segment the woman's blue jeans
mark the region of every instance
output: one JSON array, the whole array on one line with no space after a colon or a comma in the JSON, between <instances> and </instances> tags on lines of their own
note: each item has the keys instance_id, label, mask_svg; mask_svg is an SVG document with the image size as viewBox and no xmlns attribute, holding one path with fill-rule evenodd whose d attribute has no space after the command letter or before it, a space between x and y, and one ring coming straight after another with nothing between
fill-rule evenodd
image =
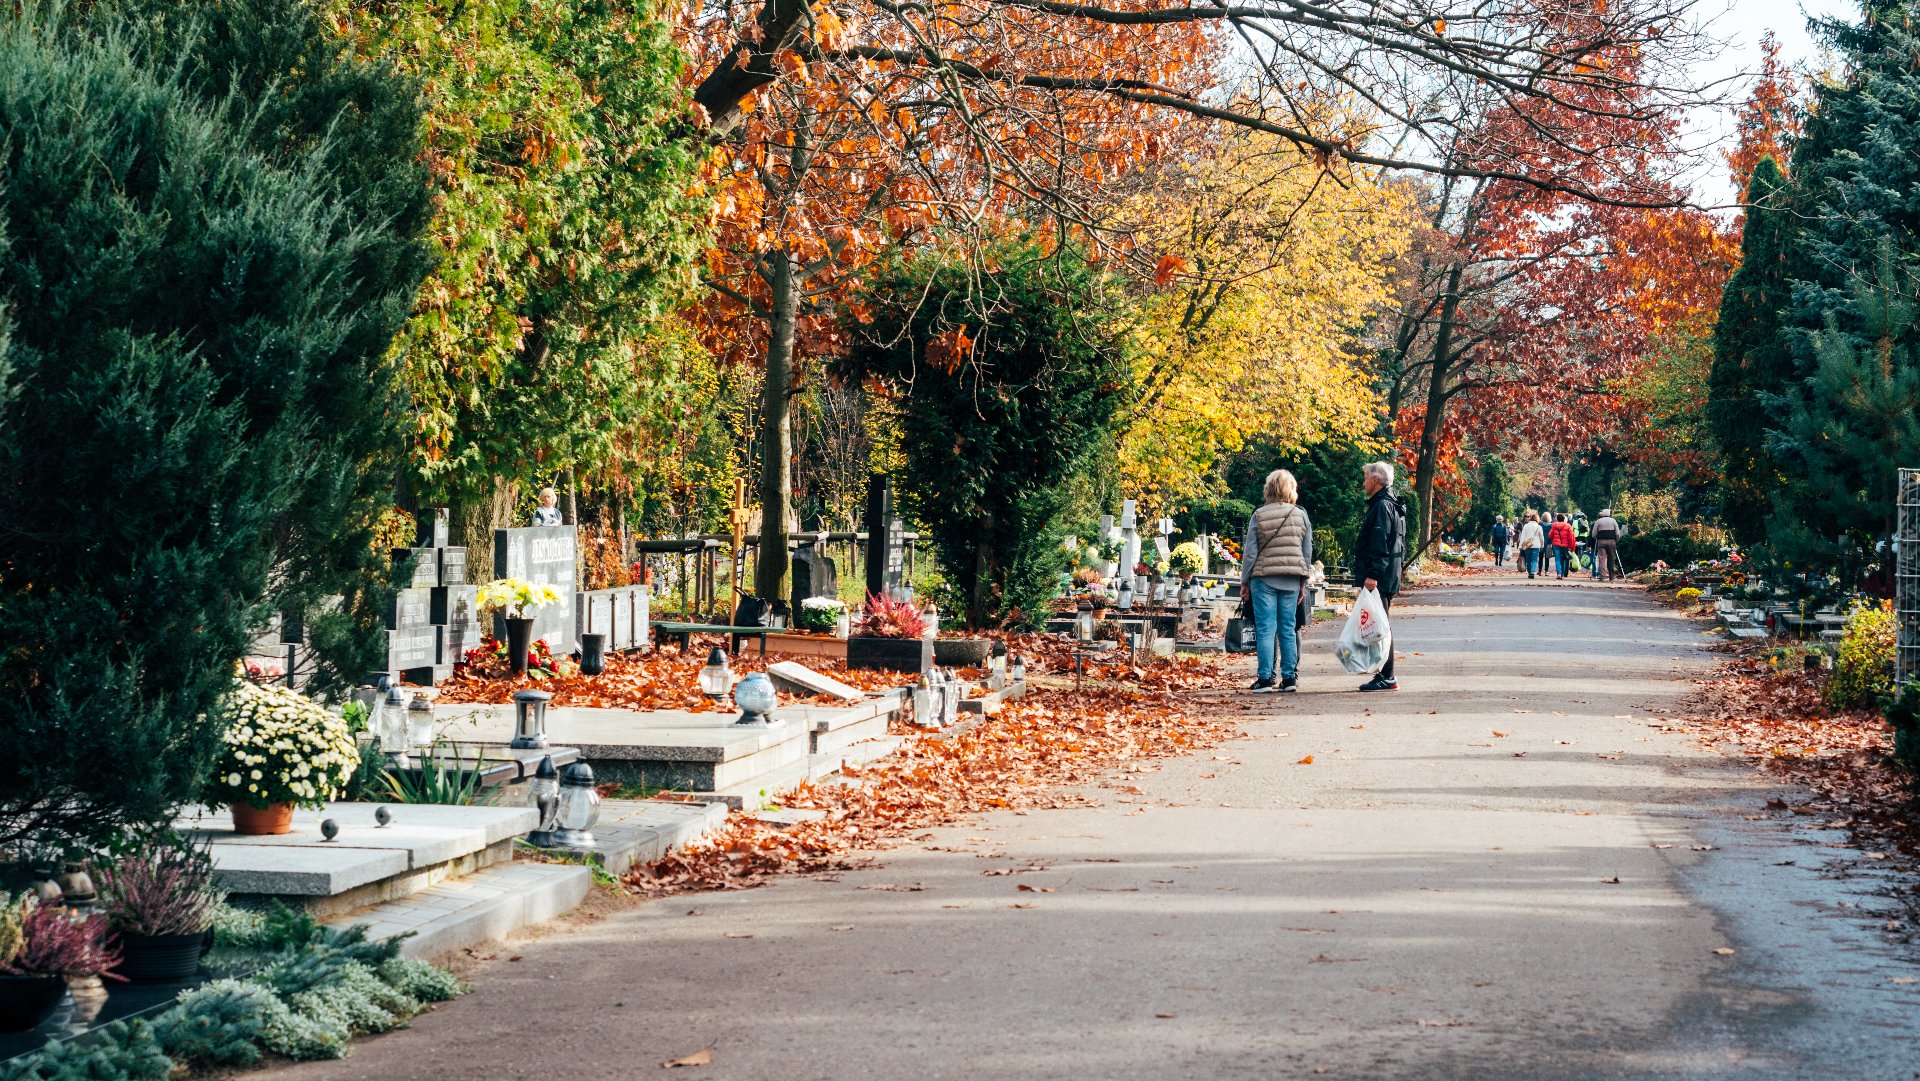
<instances>
[{"instance_id":1,"label":"woman's blue jeans","mask_svg":"<svg viewBox=\"0 0 1920 1081\"><path fill-rule=\"evenodd\" d=\"M1276 636L1279 643L1281 679L1297 677L1298 651L1298 629L1296 623L1296 611L1299 598L1299 588L1276 588L1260 577L1251 581L1251 606L1256 632L1257 677L1262 680L1274 679L1275 645Z\"/></svg>"},{"instance_id":2,"label":"woman's blue jeans","mask_svg":"<svg viewBox=\"0 0 1920 1081\"><path fill-rule=\"evenodd\" d=\"M1539 559L1541 550L1536 548L1528 548L1523 550L1523 554L1526 572L1531 576L1537 573L1539 569Z\"/></svg>"},{"instance_id":3,"label":"woman's blue jeans","mask_svg":"<svg viewBox=\"0 0 1920 1081\"><path fill-rule=\"evenodd\" d=\"M1569 569L1568 557L1571 550L1561 546L1556 545L1553 550L1557 576L1563 578L1567 576Z\"/></svg>"}]
</instances>

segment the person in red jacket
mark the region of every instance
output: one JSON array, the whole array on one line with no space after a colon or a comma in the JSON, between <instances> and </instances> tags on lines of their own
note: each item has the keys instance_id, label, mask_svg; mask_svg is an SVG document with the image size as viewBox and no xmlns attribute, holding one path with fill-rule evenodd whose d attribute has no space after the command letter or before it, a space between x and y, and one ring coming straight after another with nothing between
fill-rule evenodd
<instances>
[{"instance_id":1,"label":"person in red jacket","mask_svg":"<svg viewBox=\"0 0 1920 1081\"><path fill-rule=\"evenodd\" d=\"M1567 521L1565 514L1556 514L1549 532L1548 540L1554 554L1557 576L1560 580L1568 577L1569 561L1578 544L1573 527Z\"/></svg>"}]
</instances>

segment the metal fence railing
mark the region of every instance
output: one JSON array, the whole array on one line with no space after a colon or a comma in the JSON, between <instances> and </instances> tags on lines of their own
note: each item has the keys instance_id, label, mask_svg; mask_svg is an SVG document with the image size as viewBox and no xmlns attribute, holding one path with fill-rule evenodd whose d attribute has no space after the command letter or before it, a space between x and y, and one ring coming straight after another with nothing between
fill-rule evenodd
<instances>
[{"instance_id":1,"label":"metal fence railing","mask_svg":"<svg viewBox=\"0 0 1920 1081\"><path fill-rule=\"evenodd\" d=\"M1902 684L1911 679L1920 678L1920 469L1901 469L1899 473L1895 567L1898 632L1896 656L1896 680Z\"/></svg>"}]
</instances>

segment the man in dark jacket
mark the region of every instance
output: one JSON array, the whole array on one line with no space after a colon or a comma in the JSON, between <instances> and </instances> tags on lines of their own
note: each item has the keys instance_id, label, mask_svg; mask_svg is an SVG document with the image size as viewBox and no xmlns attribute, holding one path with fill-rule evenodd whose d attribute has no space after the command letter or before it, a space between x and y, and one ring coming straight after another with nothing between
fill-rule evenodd
<instances>
[{"instance_id":1,"label":"man in dark jacket","mask_svg":"<svg viewBox=\"0 0 1920 1081\"><path fill-rule=\"evenodd\" d=\"M1364 466L1363 485L1369 499L1364 520L1360 529L1353 564L1355 577L1364 589L1378 590L1384 608L1389 609L1400 584L1402 563L1405 553L1405 506L1391 491L1395 469L1390 462L1378 461ZM1359 688L1363 691L1397 690L1392 648L1384 666L1373 679Z\"/></svg>"},{"instance_id":2,"label":"man in dark jacket","mask_svg":"<svg viewBox=\"0 0 1920 1081\"><path fill-rule=\"evenodd\" d=\"M1511 531L1502 515L1497 515L1491 528L1489 538L1495 566L1502 567L1511 535Z\"/></svg>"}]
</instances>

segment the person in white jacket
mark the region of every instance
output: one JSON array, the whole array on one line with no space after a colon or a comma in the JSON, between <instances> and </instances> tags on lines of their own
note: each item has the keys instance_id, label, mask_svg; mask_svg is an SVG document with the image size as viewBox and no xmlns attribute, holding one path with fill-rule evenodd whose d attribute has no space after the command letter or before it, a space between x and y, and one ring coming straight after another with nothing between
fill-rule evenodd
<instances>
[{"instance_id":1,"label":"person in white jacket","mask_svg":"<svg viewBox=\"0 0 1920 1081\"><path fill-rule=\"evenodd\" d=\"M1524 523L1520 532L1519 546L1521 550L1522 560L1529 579L1535 578L1539 567L1540 557L1545 545L1545 534L1539 522L1537 511L1530 509L1526 511Z\"/></svg>"}]
</instances>

